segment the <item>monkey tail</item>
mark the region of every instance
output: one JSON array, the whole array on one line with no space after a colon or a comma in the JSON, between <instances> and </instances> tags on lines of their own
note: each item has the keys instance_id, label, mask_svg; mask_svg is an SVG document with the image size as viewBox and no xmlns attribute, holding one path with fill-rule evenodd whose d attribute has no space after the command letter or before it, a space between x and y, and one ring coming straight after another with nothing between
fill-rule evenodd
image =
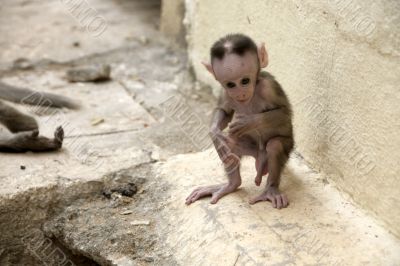
<instances>
[{"instance_id":1,"label":"monkey tail","mask_svg":"<svg viewBox=\"0 0 400 266\"><path fill-rule=\"evenodd\" d=\"M71 109L77 109L80 107L78 103L74 102L72 99L62 96L50 93L34 91L29 89L12 86L4 83L0 81L0 99L2 99L16 103L24 104L41 106L46 107L52 107L61 108L63 107Z\"/></svg>"}]
</instances>

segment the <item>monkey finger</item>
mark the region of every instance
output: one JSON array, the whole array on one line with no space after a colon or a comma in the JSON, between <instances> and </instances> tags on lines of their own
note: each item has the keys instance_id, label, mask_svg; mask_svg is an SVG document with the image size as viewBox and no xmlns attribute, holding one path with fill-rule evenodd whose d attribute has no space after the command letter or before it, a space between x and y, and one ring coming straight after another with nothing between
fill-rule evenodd
<instances>
[{"instance_id":1,"label":"monkey finger","mask_svg":"<svg viewBox=\"0 0 400 266\"><path fill-rule=\"evenodd\" d=\"M205 197L206 196L212 195L212 191L211 193L210 189L203 189L201 190L196 192L190 200L191 202L192 203L196 201L201 198Z\"/></svg>"},{"instance_id":2,"label":"monkey finger","mask_svg":"<svg viewBox=\"0 0 400 266\"><path fill-rule=\"evenodd\" d=\"M239 127L235 132L236 136L240 137L244 135L248 130L247 131L247 127L243 126Z\"/></svg>"},{"instance_id":3,"label":"monkey finger","mask_svg":"<svg viewBox=\"0 0 400 266\"><path fill-rule=\"evenodd\" d=\"M189 205L194 202L199 198L198 195L199 197L199 193L197 192L191 196L186 202L187 202L187 205Z\"/></svg>"},{"instance_id":4,"label":"monkey finger","mask_svg":"<svg viewBox=\"0 0 400 266\"><path fill-rule=\"evenodd\" d=\"M186 199L186 200L190 198L193 194L197 192L198 188L194 190L193 190Z\"/></svg>"},{"instance_id":5,"label":"monkey finger","mask_svg":"<svg viewBox=\"0 0 400 266\"><path fill-rule=\"evenodd\" d=\"M277 202L274 196L270 195L268 197L267 195L267 199L270 201L271 201L273 208L277 208Z\"/></svg>"},{"instance_id":6,"label":"monkey finger","mask_svg":"<svg viewBox=\"0 0 400 266\"><path fill-rule=\"evenodd\" d=\"M261 194L249 200L249 204L253 205L254 204L260 201L265 201L267 200L264 194Z\"/></svg>"},{"instance_id":7,"label":"monkey finger","mask_svg":"<svg viewBox=\"0 0 400 266\"><path fill-rule=\"evenodd\" d=\"M195 202L196 201L205 195L204 191L200 191L202 192L197 192L191 199L191 203Z\"/></svg>"},{"instance_id":8,"label":"monkey finger","mask_svg":"<svg viewBox=\"0 0 400 266\"><path fill-rule=\"evenodd\" d=\"M229 128L229 133L230 133L234 134L242 128L242 126L238 123L234 123L230 125Z\"/></svg>"},{"instance_id":9,"label":"monkey finger","mask_svg":"<svg viewBox=\"0 0 400 266\"><path fill-rule=\"evenodd\" d=\"M212 192L212 197L210 203L213 204L217 203L219 199L228 194L234 191L236 188L228 186L223 186L222 188L217 191L213 193Z\"/></svg>"},{"instance_id":10,"label":"monkey finger","mask_svg":"<svg viewBox=\"0 0 400 266\"><path fill-rule=\"evenodd\" d=\"M186 199L186 201L190 201L188 200L190 199L198 192L200 188L198 188L193 191L191 193Z\"/></svg>"},{"instance_id":11,"label":"monkey finger","mask_svg":"<svg viewBox=\"0 0 400 266\"><path fill-rule=\"evenodd\" d=\"M282 207L284 207L284 208L288 206L289 204L289 202L287 196L284 194L281 195L282 201Z\"/></svg>"},{"instance_id":12,"label":"monkey finger","mask_svg":"<svg viewBox=\"0 0 400 266\"><path fill-rule=\"evenodd\" d=\"M192 197L193 196L189 197L185 200L185 204L188 205L190 205L192 202Z\"/></svg>"},{"instance_id":13,"label":"monkey finger","mask_svg":"<svg viewBox=\"0 0 400 266\"><path fill-rule=\"evenodd\" d=\"M212 204L216 204L218 201L222 196L219 196L221 195L217 192L213 194L210 202Z\"/></svg>"},{"instance_id":14,"label":"monkey finger","mask_svg":"<svg viewBox=\"0 0 400 266\"><path fill-rule=\"evenodd\" d=\"M243 113L239 113L235 115L237 116L235 118L238 120L243 119L246 115L243 114Z\"/></svg>"},{"instance_id":15,"label":"monkey finger","mask_svg":"<svg viewBox=\"0 0 400 266\"><path fill-rule=\"evenodd\" d=\"M236 121L234 122L233 122L229 124L229 128L233 128L238 126L238 122Z\"/></svg>"},{"instance_id":16,"label":"monkey finger","mask_svg":"<svg viewBox=\"0 0 400 266\"><path fill-rule=\"evenodd\" d=\"M229 134L231 135L235 135L235 133L237 130L237 128L235 127L230 127L228 131Z\"/></svg>"},{"instance_id":17,"label":"monkey finger","mask_svg":"<svg viewBox=\"0 0 400 266\"><path fill-rule=\"evenodd\" d=\"M241 133L241 129L239 128L229 131L230 134L235 137L240 137L244 134Z\"/></svg>"},{"instance_id":18,"label":"monkey finger","mask_svg":"<svg viewBox=\"0 0 400 266\"><path fill-rule=\"evenodd\" d=\"M282 199L280 195L278 195L274 197L276 201L276 207L279 209L283 208L282 207Z\"/></svg>"}]
</instances>

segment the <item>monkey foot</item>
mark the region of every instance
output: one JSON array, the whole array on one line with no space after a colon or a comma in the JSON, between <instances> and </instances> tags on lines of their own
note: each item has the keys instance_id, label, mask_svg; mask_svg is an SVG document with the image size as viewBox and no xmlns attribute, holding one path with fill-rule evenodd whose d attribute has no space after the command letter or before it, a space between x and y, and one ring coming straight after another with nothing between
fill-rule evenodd
<instances>
[{"instance_id":1,"label":"monkey foot","mask_svg":"<svg viewBox=\"0 0 400 266\"><path fill-rule=\"evenodd\" d=\"M235 191L239 186L240 185L223 184L219 184L221 185L214 185L210 186L200 187L194 190L186 199L186 204L189 205L194 202L204 197L211 196L211 200L210 203L213 204L217 203L219 199L226 195Z\"/></svg>"},{"instance_id":2,"label":"monkey foot","mask_svg":"<svg viewBox=\"0 0 400 266\"><path fill-rule=\"evenodd\" d=\"M54 142L59 143L61 149L61 147L63 142L64 136L64 131L62 127L63 126L58 126L60 127L57 127L54 133Z\"/></svg>"},{"instance_id":3,"label":"monkey foot","mask_svg":"<svg viewBox=\"0 0 400 266\"><path fill-rule=\"evenodd\" d=\"M273 207L278 209L285 208L288 206L289 202L285 194L281 193L278 188L274 187L270 186L272 187L267 188L264 192L250 200L249 202L250 204L254 204L260 201L271 201Z\"/></svg>"},{"instance_id":4,"label":"monkey foot","mask_svg":"<svg viewBox=\"0 0 400 266\"><path fill-rule=\"evenodd\" d=\"M64 133L63 129L60 125L54 132L54 139L47 138L39 135L39 131L37 129L32 131L22 132L15 134L9 139L0 144L0 151L11 152L21 152L32 151L37 152L57 150L61 148L63 141L64 137Z\"/></svg>"}]
</instances>

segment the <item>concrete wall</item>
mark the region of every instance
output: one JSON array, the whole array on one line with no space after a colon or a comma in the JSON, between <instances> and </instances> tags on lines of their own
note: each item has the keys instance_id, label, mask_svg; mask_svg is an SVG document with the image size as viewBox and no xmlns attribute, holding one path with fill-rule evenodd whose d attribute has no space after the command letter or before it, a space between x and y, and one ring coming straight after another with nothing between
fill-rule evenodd
<instances>
[{"instance_id":1,"label":"concrete wall","mask_svg":"<svg viewBox=\"0 0 400 266\"><path fill-rule=\"evenodd\" d=\"M185 7L184 0L163 0L161 8L160 31L162 32L171 39L179 46L185 46L185 32L183 22L185 11Z\"/></svg>"},{"instance_id":2,"label":"concrete wall","mask_svg":"<svg viewBox=\"0 0 400 266\"><path fill-rule=\"evenodd\" d=\"M198 0L187 0L185 21L189 54L196 75L199 80L211 85L216 91L220 89L199 63L203 60L208 60L208 51L213 42L223 35L233 32L244 32L259 42L265 40L270 57L270 64L267 70L274 74L283 86L294 107L295 134L297 149L313 168L323 173L341 189L349 194L357 203L380 219L395 235L400 236L400 175L400 28L400 2L387 0L329 0L325 1L277 0L232 1Z\"/></svg>"}]
</instances>

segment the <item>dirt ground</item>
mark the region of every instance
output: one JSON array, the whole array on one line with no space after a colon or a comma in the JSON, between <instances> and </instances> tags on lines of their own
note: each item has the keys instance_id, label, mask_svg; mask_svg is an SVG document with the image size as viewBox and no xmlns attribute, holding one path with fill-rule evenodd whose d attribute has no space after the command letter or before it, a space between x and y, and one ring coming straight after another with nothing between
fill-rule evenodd
<instances>
[{"instance_id":1,"label":"dirt ground","mask_svg":"<svg viewBox=\"0 0 400 266\"><path fill-rule=\"evenodd\" d=\"M283 176L283 188L293 203L286 210L276 211L268 204L249 205L246 200L257 191L252 182L255 161L249 159L243 162L244 186L238 193L223 199L213 207L206 199L186 208L183 200L194 186L224 181L224 173L217 157L213 154L207 134L208 122L216 101L209 89L198 84L192 76L185 52L171 44L159 32L160 1L94 0L75 7L68 1L24 0L3 0L0 9L0 80L13 85L64 95L78 100L82 107L78 110L36 109L28 106L14 105L21 110L36 115L41 133L49 137L58 125L63 125L66 135L63 149L53 153L0 154L0 265L397 265L400 261L400 242L332 186L328 180L306 166L299 154L294 153ZM111 81L69 83L65 73L73 67L99 64L111 65ZM97 28L88 22L97 18ZM206 131L190 132L199 126ZM9 134L2 127L0 134Z\"/></svg>"}]
</instances>

